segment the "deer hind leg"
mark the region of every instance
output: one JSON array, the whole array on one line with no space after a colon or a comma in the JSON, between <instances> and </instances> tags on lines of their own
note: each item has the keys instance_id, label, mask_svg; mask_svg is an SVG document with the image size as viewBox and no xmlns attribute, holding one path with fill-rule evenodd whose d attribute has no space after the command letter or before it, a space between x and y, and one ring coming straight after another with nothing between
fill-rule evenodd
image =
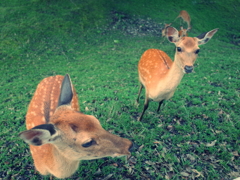
<instances>
[{"instance_id":1,"label":"deer hind leg","mask_svg":"<svg viewBox=\"0 0 240 180\"><path fill-rule=\"evenodd\" d=\"M143 116L149 105L149 99L147 95L148 94L146 94L144 106L143 110L140 117L139 117L138 121L141 121Z\"/></svg>"},{"instance_id":2,"label":"deer hind leg","mask_svg":"<svg viewBox=\"0 0 240 180\"><path fill-rule=\"evenodd\" d=\"M157 110L157 112L159 112L162 104L163 104L164 100L162 100L161 102L160 100Z\"/></svg>"},{"instance_id":3,"label":"deer hind leg","mask_svg":"<svg viewBox=\"0 0 240 180\"><path fill-rule=\"evenodd\" d=\"M140 86L138 93L138 96L136 100L136 104L140 103L139 102L140 96L143 86L141 83Z\"/></svg>"},{"instance_id":4,"label":"deer hind leg","mask_svg":"<svg viewBox=\"0 0 240 180\"><path fill-rule=\"evenodd\" d=\"M186 30L190 31L191 29L191 27L190 22L187 22L188 26L188 29Z\"/></svg>"}]
</instances>

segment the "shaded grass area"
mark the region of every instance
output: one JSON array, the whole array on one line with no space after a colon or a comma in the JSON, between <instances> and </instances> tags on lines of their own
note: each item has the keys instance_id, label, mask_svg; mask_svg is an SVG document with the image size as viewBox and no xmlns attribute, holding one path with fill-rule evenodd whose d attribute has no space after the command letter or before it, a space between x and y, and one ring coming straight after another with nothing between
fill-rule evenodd
<instances>
[{"instance_id":1,"label":"shaded grass area","mask_svg":"<svg viewBox=\"0 0 240 180\"><path fill-rule=\"evenodd\" d=\"M180 28L179 21L180 23L180 19L174 21L177 16L181 10L186 10L190 14L192 27L190 34L190 36L194 36L195 33L208 31L208 29L220 28L218 34L223 42L230 42L239 45L240 33L239 35L240 22L239 18L240 12L238 8L240 3L240 1L231 0L227 2L225 1L215 1L193 0L184 0L180 1L176 0L170 1L166 3L166 1L156 1L152 0L148 1L142 0L132 0L130 1L126 0L121 1L114 1L116 4L115 8L121 12L125 12L132 15L136 14L151 18L159 22L163 23L173 23L172 26ZM186 25L183 26L187 29Z\"/></svg>"},{"instance_id":2,"label":"shaded grass area","mask_svg":"<svg viewBox=\"0 0 240 180\"><path fill-rule=\"evenodd\" d=\"M195 67L195 73L185 75L173 98L165 103L161 113L156 113L157 103L151 102L142 122L135 121L143 109L144 93L142 93L139 108L135 104L139 85L137 71L137 64L142 53L149 48L158 48L165 51L173 57L173 45L167 42L161 45L159 37L149 36L131 36L117 30L105 31L103 21L110 22L103 17L107 14L107 9L101 8L94 13L93 1L50 1L33 1L29 4L19 1L7 1L0 4L3 11L1 19L0 64L2 75L0 95L2 100L0 113L1 121L0 145L1 149L0 166L0 178L7 179L49 179L34 173L33 163L27 145L17 137L19 132L25 130L25 115L30 101L37 85L43 78L53 75L69 73L79 96L81 112L96 116L104 128L113 133L131 139L139 146L128 162L123 158L116 159L106 158L98 160L84 161L77 172L73 175L72 179L171 179L232 179L240 176L239 143L240 132L239 111L240 104L239 95L239 46L235 46L229 43L224 43L221 35L226 29L219 31L208 44L201 47L201 51ZM131 5L132 10L126 9L126 11L118 5L114 6L115 1L111 1L105 8L109 6L125 13L136 13L133 8L147 7L148 11L143 16L149 15L154 19L156 8L152 8L154 3L147 3L141 2L135 6ZM84 19L80 14L81 6L92 9L92 14L88 15L89 9L84 14L90 20L81 25L80 20ZM219 26L210 26L206 21L205 27L197 29L197 23L193 24L196 35ZM165 15L166 20L169 9L162 7ZM218 11L214 11L216 16L220 16ZM96 6L101 6L104 2L100 2ZM206 13L210 10L205 5ZM155 11L150 14L150 9ZM210 17L208 21L214 21Z\"/></svg>"}]
</instances>

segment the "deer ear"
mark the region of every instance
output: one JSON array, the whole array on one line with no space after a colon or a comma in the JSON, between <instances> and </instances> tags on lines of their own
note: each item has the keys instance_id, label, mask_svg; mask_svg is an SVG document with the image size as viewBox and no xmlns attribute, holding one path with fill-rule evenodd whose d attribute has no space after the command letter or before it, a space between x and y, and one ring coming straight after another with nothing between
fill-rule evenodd
<instances>
[{"instance_id":1,"label":"deer ear","mask_svg":"<svg viewBox=\"0 0 240 180\"><path fill-rule=\"evenodd\" d=\"M67 74L66 74L62 82L61 90L58 103L58 106L65 105L70 105L71 102L73 97L73 90L71 80L69 75Z\"/></svg>"},{"instance_id":2,"label":"deer ear","mask_svg":"<svg viewBox=\"0 0 240 180\"><path fill-rule=\"evenodd\" d=\"M208 32L206 32L196 37L198 40L198 45L206 44L213 36L218 30L218 28L216 29L214 29Z\"/></svg>"},{"instance_id":3,"label":"deer ear","mask_svg":"<svg viewBox=\"0 0 240 180\"><path fill-rule=\"evenodd\" d=\"M177 43L175 42L179 41L180 37L179 39L179 34L177 29L173 27L167 27L166 32L167 30L167 39L172 43Z\"/></svg>"},{"instance_id":4,"label":"deer ear","mask_svg":"<svg viewBox=\"0 0 240 180\"><path fill-rule=\"evenodd\" d=\"M55 135L56 131L54 127L54 125L50 124L44 124L35 127L29 130L21 132L19 135L25 142L31 145L38 146L40 146L44 144L52 142L51 141L52 138L53 140L53 135Z\"/></svg>"}]
</instances>

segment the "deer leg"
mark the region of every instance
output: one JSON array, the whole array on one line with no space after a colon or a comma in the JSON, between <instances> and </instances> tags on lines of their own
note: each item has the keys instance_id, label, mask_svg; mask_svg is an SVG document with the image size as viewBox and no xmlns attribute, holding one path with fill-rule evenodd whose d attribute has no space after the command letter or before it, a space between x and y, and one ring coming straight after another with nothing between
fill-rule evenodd
<instances>
[{"instance_id":1,"label":"deer leg","mask_svg":"<svg viewBox=\"0 0 240 180\"><path fill-rule=\"evenodd\" d=\"M147 96L146 97L143 110L140 117L139 117L138 121L141 121L144 114L147 109L149 104L149 100Z\"/></svg>"},{"instance_id":2,"label":"deer leg","mask_svg":"<svg viewBox=\"0 0 240 180\"><path fill-rule=\"evenodd\" d=\"M138 93L138 96L136 100L136 105L137 103L138 105L140 96L143 86L141 83L140 86Z\"/></svg>"},{"instance_id":3,"label":"deer leg","mask_svg":"<svg viewBox=\"0 0 240 180\"><path fill-rule=\"evenodd\" d=\"M158 107L157 112L159 112L161 106L164 101L163 99L161 102L160 100Z\"/></svg>"}]
</instances>

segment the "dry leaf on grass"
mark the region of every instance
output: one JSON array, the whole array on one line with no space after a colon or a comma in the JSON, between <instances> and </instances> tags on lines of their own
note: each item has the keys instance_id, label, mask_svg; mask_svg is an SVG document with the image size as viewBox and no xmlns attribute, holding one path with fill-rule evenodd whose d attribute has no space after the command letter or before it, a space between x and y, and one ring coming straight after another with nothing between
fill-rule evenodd
<instances>
[{"instance_id":1,"label":"dry leaf on grass","mask_svg":"<svg viewBox=\"0 0 240 180\"><path fill-rule=\"evenodd\" d=\"M191 170L195 173L196 173L198 174L194 177L199 177L200 176L204 177L203 174L195 169L193 169Z\"/></svg>"},{"instance_id":2,"label":"dry leaf on grass","mask_svg":"<svg viewBox=\"0 0 240 180\"><path fill-rule=\"evenodd\" d=\"M210 143L206 143L206 146L209 147L215 146L215 145L217 141L218 140L215 140Z\"/></svg>"}]
</instances>

